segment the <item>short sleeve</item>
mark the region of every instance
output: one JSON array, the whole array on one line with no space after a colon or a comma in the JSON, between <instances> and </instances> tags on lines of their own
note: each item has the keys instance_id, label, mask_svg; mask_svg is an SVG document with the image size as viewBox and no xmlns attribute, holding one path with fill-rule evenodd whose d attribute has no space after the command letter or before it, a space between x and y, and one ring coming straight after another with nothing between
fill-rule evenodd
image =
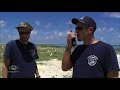
<instances>
[{"instance_id":1,"label":"short sleeve","mask_svg":"<svg viewBox=\"0 0 120 90\"><path fill-rule=\"evenodd\" d=\"M75 54L75 50L74 50L71 55L71 61L74 66L75 63L75 58L74 60Z\"/></svg>"},{"instance_id":2,"label":"short sleeve","mask_svg":"<svg viewBox=\"0 0 120 90\"><path fill-rule=\"evenodd\" d=\"M39 59L39 56L38 55L36 45L35 47L35 59Z\"/></svg>"},{"instance_id":3,"label":"short sleeve","mask_svg":"<svg viewBox=\"0 0 120 90\"><path fill-rule=\"evenodd\" d=\"M105 71L107 72L111 70L116 70L120 71L118 62L117 57L115 51L111 45L107 47L105 55Z\"/></svg>"},{"instance_id":4,"label":"short sleeve","mask_svg":"<svg viewBox=\"0 0 120 90\"><path fill-rule=\"evenodd\" d=\"M88 46L89 45L78 45L74 50L71 55L71 61L73 64L74 66L76 62L83 52Z\"/></svg>"},{"instance_id":5,"label":"short sleeve","mask_svg":"<svg viewBox=\"0 0 120 90\"><path fill-rule=\"evenodd\" d=\"M79 46L77 46L73 51L71 55L71 61L74 66L77 59L80 55L80 53Z\"/></svg>"},{"instance_id":6,"label":"short sleeve","mask_svg":"<svg viewBox=\"0 0 120 90\"><path fill-rule=\"evenodd\" d=\"M11 42L7 43L5 48L4 55L3 54L4 58L10 58L11 52L11 43L9 43Z\"/></svg>"}]
</instances>

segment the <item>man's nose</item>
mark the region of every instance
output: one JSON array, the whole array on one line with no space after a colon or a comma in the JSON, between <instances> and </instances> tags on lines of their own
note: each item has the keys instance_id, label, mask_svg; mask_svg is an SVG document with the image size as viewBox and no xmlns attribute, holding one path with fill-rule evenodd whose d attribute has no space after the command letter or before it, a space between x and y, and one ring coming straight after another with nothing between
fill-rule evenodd
<instances>
[{"instance_id":1,"label":"man's nose","mask_svg":"<svg viewBox=\"0 0 120 90\"><path fill-rule=\"evenodd\" d=\"M25 34L23 34L22 37L27 37L27 35Z\"/></svg>"}]
</instances>

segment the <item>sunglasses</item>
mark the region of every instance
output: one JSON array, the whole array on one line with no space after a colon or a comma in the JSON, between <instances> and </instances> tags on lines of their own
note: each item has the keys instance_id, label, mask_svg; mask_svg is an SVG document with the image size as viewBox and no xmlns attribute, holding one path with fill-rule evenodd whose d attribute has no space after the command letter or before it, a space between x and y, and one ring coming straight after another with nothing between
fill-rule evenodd
<instances>
[{"instance_id":1,"label":"sunglasses","mask_svg":"<svg viewBox=\"0 0 120 90\"><path fill-rule=\"evenodd\" d=\"M76 25L75 30L80 30L80 31L84 29L85 28L87 27L77 26Z\"/></svg>"},{"instance_id":2,"label":"sunglasses","mask_svg":"<svg viewBox=\"0 0 120 90\"><path fill-rule=\"evenodd\" d=\"M83 27L77 26L76 25L75 30L83 30Z\"/></svg>"},{"instance_id":3,"label":"sunglasses","mask_svg":"<svg viewBox=\"0 0 120 90\"><path fill-rule=\"evenodd\" d=\"M20 35L25 35L23 34L27 35L30 35L30 32L19 32Z\"/></svg>"}]
</instances>

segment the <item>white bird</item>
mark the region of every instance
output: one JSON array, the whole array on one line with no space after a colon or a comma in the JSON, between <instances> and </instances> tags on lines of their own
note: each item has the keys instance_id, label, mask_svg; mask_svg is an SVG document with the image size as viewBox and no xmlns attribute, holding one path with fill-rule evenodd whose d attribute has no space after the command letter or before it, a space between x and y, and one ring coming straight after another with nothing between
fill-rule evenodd
<instances>
[{"instance_id":1,"label":"white bird","mask_svg":"<svg viewBox=\"0 0 120 90\"><path fill-rule=\"evenodd\" d=\"M49 55L52 56L52 53Z\"/></svg>"}]
</instances>

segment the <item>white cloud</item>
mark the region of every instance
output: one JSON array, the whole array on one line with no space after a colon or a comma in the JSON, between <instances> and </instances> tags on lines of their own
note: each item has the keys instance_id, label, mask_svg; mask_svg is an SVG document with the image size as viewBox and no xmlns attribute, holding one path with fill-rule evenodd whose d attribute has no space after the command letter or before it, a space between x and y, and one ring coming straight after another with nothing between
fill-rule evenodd
<instances>
[{"instance_id":1,"label":"white cloud","mask_svg":"<svg viewBox=\"0 0 120 90\"><path fill-rule=\"evenodd\" d=\"M48 36L44 39L53 39L55 37L53 36Z\"/></svg>"},{"instance_id":2,"label":"white cloud","mask_svg":"<svg viewBox=\"0 0 120 90\"><path fill-rule=\"evenodd\" d=\"M61 38L66 38L66 37L68 33L67 31L60 32L56 31L48 33L45 35L47 37L44 39L57 39L61 40Z\"/></svg>"},{"instance_id":3,"label":"white cloud","mask_svg":"<svg viewBox=\"0 0 120 90\"><path fill-rule=\"evenodd\" d=\"M112 28L109 28L109 31L114 31L114 30L113 26Z\"/></svg>"},{"instance_id":4,"label":"white cloud","mask_svg":"<svg viewBox=\"0 0 120 90\"><path fill-rule=\"evenodd\" d=\"M120 38L120 35L118 35L118 38Z\"/></svg>"},{"instance_id":5,"label":"white cloud","mask_svg":"<svg viewBox=\"0 0 120 90\"><path fill-rule=\"evenodd\" d=\"M101 28L99 27L97 28L96 33L103 34L110 33L113 32L111 33L116 32L118 31L116 30L112 27L107 27L106 26L102 27Z\"/></svg>"},{"instance_id":6,"label":"white cloud","mask_svg":"<svg viewBox=\"0 0 120 90\"><path fill-rule=\"evenodd\" d=\"M114 27L105 26L103 27L98 27L95 33L95 37L99 39L100 40L113 45L116 44L118 44L116 45L120 44L120 32L118 32L119 30L114 28Z\"/></svg>"},{"instance_id":7,"label":"white cloud","mask_svg":"<svg viewBox=\"0 0 120 90\"><path fill-rule=\"evenodd\" d=\"M67 34L69 33L67 32L63 32L65 31L61 32L55 31L53 33L54 36L58 36L61 37L66 35Z\"/></svg>"},{"instance_id":8,"label":"white cloud","mask_svg":"<svg viewBox=\"0 0 120 90\"><path fill-rule=\"evenodd\" d=\"M69 25L73 24L71 22L71 20L67 21L65 24Z\"/></svg>"},{"instance_id":9,"label":"white cloud","mask_svg":"<svg viewBox=\"0 0 120 90\"><path fill-rule=\"evenodd\" d=\"M37 31L35 30L31 32L31 36L35 36L37 33Z\"/></svg>"},{"instance_id":10,"label":"white cloud","mask_svg":"<svg viewBox=\"0 0 120 90\"><path fill-rule=\"evenodd\" d=\"M40 21L35 21L35 24L38 26L40 26Z\"/></svg>"},{"instance_id":11,"label":"white cloud","mask_svg":"<svg viewBox=\"0 0 120 90\"><path fill-rule=\"evenodd\" d=\"M107 28L108 27L102 27L100 28L98 27L95 33L102 34L104 34L106 32Z\"/></svg>"},{"instance_id":12,"label":"white cloud","mask_svg":"<svg viewBox=\"0 0 120 90\"><path fill-rule=\"evenodd\" d=\"M11 38L12 37L10 33L8 36L8 38Z\"/></svg>"},{"instance_id":13,"label":"white cloud","mask_svg":"<svg viewBox=\"0 0 120 90\"><path fill-rule=\"evenodd\" d=\"M17 35L13 35L12 38L14 40L20 37Z\"/></svg>"},{"instance_id":14,"label":"white cloud","mask_svg":"<svg viewBox=\"0 0 120 90\"><path fill-rule=\"evenodd\" d=\"M101 36L100 40L104 40L103 36L102 38Z\"/></svg>"},{"instance_id":15,"label":"white cloud","mask_svg":"<svg viewBox=\"0 0 120 90\"><path fill-rule=\"evenodd\" d=\"M63 32L59 32L58 35L59 36L63 36Z\"/></svg>"},{"instance_id":16,"label":"white cloud","mask_svg":"<svg viewBox=\"0 0 120 90\"><path fill-rule=\"evenodd\" d=\"M18 39L19 36L16 34L17 35L8 34L8 38L9 40L13 40ZM4 36L4 38L5 38L5 37Z\"/></svg>"},{"instance_id":17,"label":"white cloud","mask_svg":"<svg viewBox=\"0 0 120 90\"><path fill-rule=\"evenodd\" d=\"M113 12L109 13L105 13L105 16L116 18L120 18L120 12Z\"/></svg>"},{"instance_id":18,"label":"white cloud","mask_svg":"<svg viewBox=\"0 0 120 90\"><path fill-rule=\"evenodd\" d=\"M57 35L57 33L58 32L54 31L54 34Z\"/></svg>"},{"instance_id":19,"label":"white cloud","mask_svg":"<svg viewBox=\"0 0 120 90\"><path fill-rule=\"evenodd\" d=\"M52 24L53 23L49 22L45 25L45 28L50 28L48 27L52 26Z\"/></svg>"},{"instance_id":20,"label":"white cloud","mask_svg":"<svg viewBox=\"0 0 120 90\"><path fill-rule=\"evenodd\" d=\"M42 41L38 40L43 43L56 44L62 44L66 43L66 39L67 33L66 31L52 31L54 32L50 32L46 34L45 33L43 38L41 35L41 40Z\"/></svg>"},{"instance_id":21,"label":"white cloud","mask_svg":"<svg viewBox=\"0 0 120 90\"><path fill-rule=\"evenodd\" d=\"M120 35L119 35L115 37L112 37L107 41L113 45L117 45L115 44L120 45Z\"/></svg>"},{"instance_id":22,"label":"white cloud","mask_svg":"<svg viewBox=\"0 0 120 90\"><path fill-rule=\"evenodd\" d=\"M4 20L0 20L0 29L6 26L6 22Z\"/></svg>"}]
</instances>

